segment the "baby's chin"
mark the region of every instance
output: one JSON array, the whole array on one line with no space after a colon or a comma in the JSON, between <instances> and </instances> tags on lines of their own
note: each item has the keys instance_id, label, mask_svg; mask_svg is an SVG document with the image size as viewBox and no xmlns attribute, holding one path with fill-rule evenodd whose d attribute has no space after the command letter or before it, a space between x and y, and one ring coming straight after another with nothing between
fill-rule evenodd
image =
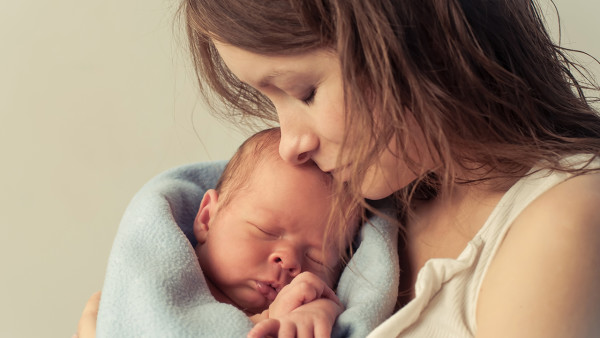
<instances>
[{"instance_id":1,"label":"baby's chin","mask_svg":"<svg viewBox=\"0 0 600 338\"><path fill-rule=\"evenodd\" d=\"M242 300L238 300L234 305L240 309L242 309L247 315L259 314L268 309L271 302L266 299L261 300L253 299L246 299Z\"/></svg>"},{"instance_id":2,"label":"baby's chin","mask_svg":"<svg viewBox=\"0 0 600 338\"><path fill-rule=\"evenodd\" d=\"M242 310L248 314L256 314L261 313L268 308L271 302L261 294L254 292L244 292L241 294L237 294L234 292L227 292L227 290L222 290L209 280L207 280L208 285L212 295L218 302L232 305Z\"/></svg>"}]
</instances>

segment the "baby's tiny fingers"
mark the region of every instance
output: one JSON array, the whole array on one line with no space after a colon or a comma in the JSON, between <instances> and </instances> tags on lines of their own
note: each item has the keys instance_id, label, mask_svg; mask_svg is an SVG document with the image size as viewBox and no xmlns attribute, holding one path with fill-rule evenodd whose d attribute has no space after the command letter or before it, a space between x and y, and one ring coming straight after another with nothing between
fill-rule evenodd
<instances>
[{"instance_id":1,"label":"baby's tiny fingers","mask_svg":"<svg viewBox=\"0 0 600 338\"><path fill-rule=\"evenodd\" d=\"M281 321L277 336L279 338L296 338L298 337L297 332L297 328L296 323L290 320L285 320Z\"/></svg>"},{"instance_id":2,"label":"baby's tiny fingers","mask_svg":"<svg viewBox=\"0 0 600 338\"><path fill-rule=\"evenodd\" d=\"M330 338L331 336L332 327L328 322L324 321L317 321L314 325L314 337L317 338Z\"/></svg>"},{"instance_id":3,"label":"baby's tiny fingers","mask_svg":"<svg viewBox=\"0 0 600 338\"><path fill-rule=\"evenodd\" d=\"M339 299L333 290L327 286L325 286L322 291L321 296L321 298L325 298L331 300L340 306L343 306Z\"/></svg>"},{"instance_id":4,"label":"baby's tiny fingers","mask_svg":"<svg viewBox=\"0 0 600 338\"><path fill-rule=\"evenodd\" d=\"M247 336L247 338L262 338L271 336L276 337L278 333L280 325L279 321L275 319L266 319L256 324L250 331Z\"/></svg>"}]
</instances>

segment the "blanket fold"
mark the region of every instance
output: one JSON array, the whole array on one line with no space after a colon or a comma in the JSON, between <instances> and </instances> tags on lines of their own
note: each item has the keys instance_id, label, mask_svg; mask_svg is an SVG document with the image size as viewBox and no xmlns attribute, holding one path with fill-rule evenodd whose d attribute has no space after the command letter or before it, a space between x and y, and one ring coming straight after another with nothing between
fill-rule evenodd
<instances>
[{"instance_id":1,"label":"blanket fold","mask_svg":"<svg viewBox=\"0 0 600 338\"><path fill-rule=\"evenodd\" d=\"M97 321L97 337L245 337L253 324L242 311L233 306L217 302L211 295L193 249L196 243L193 233L193 222L204 192L214 187L226 163L222 161L190 164L169 170L149 181L132 199L123 216L109 257ZM397 227L381 218L374 217L360 231L358 248L342 274L336 291L346 309L338 318L333 333L333 337L363 337L392 313L397 295L399 273L397 251ZM380 211L392 210L382 206Z\"/></svg>"}]
</instances>

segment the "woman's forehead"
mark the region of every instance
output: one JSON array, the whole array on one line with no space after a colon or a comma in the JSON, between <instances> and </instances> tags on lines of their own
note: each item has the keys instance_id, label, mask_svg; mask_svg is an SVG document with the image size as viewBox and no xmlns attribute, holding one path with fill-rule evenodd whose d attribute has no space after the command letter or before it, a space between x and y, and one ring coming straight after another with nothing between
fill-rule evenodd
<instances>
[{"instance_id":1,"label":"woman's forehead","mask_svg":"<svg viewBox=\"0 0 600 338\"><path fill-rule=\"evenodd\" d=\"M323 62L334 55L331 50L325 49L317 49L304 53L285 55L267 55L254 53L232 45L213 40L214 45L223 61L232 73L236 75L240 81L244 82L251 85L256 88L261 88L269 85L279 78L292 77L296 75L301 74L306 70L308 66Z\"/></svg>"}]
</instances>

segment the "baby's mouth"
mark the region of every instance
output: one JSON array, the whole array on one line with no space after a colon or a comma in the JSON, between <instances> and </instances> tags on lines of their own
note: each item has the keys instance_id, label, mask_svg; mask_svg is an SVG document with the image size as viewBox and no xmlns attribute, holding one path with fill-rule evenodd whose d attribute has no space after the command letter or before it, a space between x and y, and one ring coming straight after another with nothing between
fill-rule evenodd
<instances>
[{"instance_id":1,"label":"baby's mouth","mask_svg":"<svg viewBox=\"0 0 600 338\"><path fill-rule=\"evenodd\" d=\"M258 290L269 302L273 302L281 288L282 287L280 287L274 283L262 281L257 281L257 288Z\"/></svg>"}]
</instances>

